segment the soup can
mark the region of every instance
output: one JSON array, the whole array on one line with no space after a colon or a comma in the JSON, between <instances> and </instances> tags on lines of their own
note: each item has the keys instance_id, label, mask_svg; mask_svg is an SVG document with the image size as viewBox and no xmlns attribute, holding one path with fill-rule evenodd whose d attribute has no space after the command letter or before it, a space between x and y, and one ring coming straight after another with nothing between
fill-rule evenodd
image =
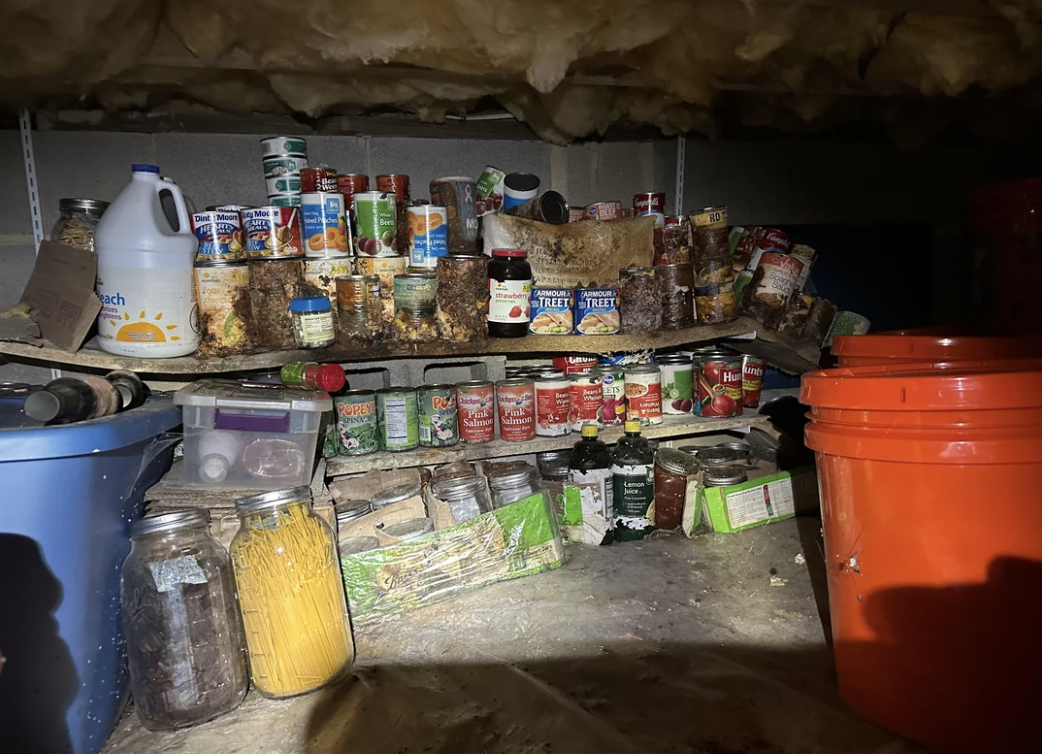
<instances>
[{"instance_id":1,"label":"soup can","mask_svg":"<svg viewBox=\"0 0 1042 754\"><path fill-rule=\"evenodd\" d=\"M457 403L455 386L446 384L424 385L418 389L419 433L419 444L423 447L444 447L455 445L459 440Z\"/></svg>"},{"instance_id":2,"label":"soup can","mask_svg":"<svg viewBox=\"0 0 1042 754\"><path fill-rule=\"evenodd\" d=\"M300 186L297 190L309 193L316 192L338 192L338 175L334 169L326 167L307 167L300 170Z\"/></svg>"},{"instance_id":3,"label":"soup can","mask_svg":"<svg viewBox=\"0 0 1042 754\"><path fill-rule=\"evenodd\" d=\"M569 418L571 399L570 380L559 370L538 373L534 378L535 400L536 435L550 437L568 435L571 430Z\"/></svg>"},{"instance_id":4,"label":"soup can","mask_svg":"<svg viewBox=\"0 0 1042 754\"><path fill-rule=\"evenodd\" d=\"M398 275L406 272L408 265L408 257L402 256L389 256L385 257L355 257L355 270L357 274L374 275L378 277L380 286L380 297L383 304L384 322L392 322L394 318L394 278Z\"/></svg>"},{"instance_id":5,"label":"soup can","mask_svg":"<svg viewBox=\"0 0 1042 754\"><path fill-rule=\"evenodd\" d=\"M301 137L285 136L276 136L264 138L260 140L261 145L262 159L266 159L284 155L307 156L307 144L305 139Z\"/></svg>"},{"instance_id":6,"label":"soup can","mask_svg":"<svg viewBox=\"0 0 1042 754\"><path fill-rule=\"evenodd\" d=\"M664 227L665 193L659 192L643 192L634 195L633 200L633 214L638 217L643 216L654 216L656 223L656 227Z\"/></svg>"},{"instance_id":7,"label":"soup can","mask_svg":"<svg viewBox=\"0 0 1042 754\"><path fill-rule=\"evenodd\" d=\"M375 392L370 390L349 390L334 397L337 426L337 433L341 451L345 455L358 456L376 452L379 448L379 431Z\"/></svg>"},{"instance_id":8,"label":"soup can","mask_svg":"<svg viewBox=\"0 0 1042 754\"><path fill-rule=\"evenodd\" d=\"M583 425L590 425L601 426L603 422L603 407L602 384L601 376L591 372L570 375L570 400L569 425L572 431L580 433Z\"/></svg>"},{"instance_id":9,"label":"soup can","mask_svg":"<svg viewBox=\"0 0 1042 754\"><path fill-rule=\"evenodd\" d=\"M409 234L410 265L432 269L437 266L437 259L448 255L448 232L446 208L432 205L423 205L407 207L407 218Z\"/></svg>"},{"instance_id":10,"label":"soup can","mask_svg":"<svg viewBox=\"0 0 1042 754\"><path fill-rule=\"evenodd\" d=\"M196 261L210 262L245 259L245 237L242 230L241 219L238 211L224 211L216 210L195 213L191 215L191 225L198 242Z\"/></svg>"},{"instance_id":11,"label":"soup can","mask_svg":"<svg viewBox=\"0 0 1042 754\"><path fill-rule=\"evenodd\" d=\"M417 393L413 388L392 387L383 389L376 392L378 420L378 436L381 449L394 452L415 449L419 443Z\"/></svg>"},{"instance_id":12,"label":"soup can","mask_svg":"<svg viewBox=\"0 0 1042 754\"><path fill-rule=\"evenodd\" d=\"M460 441L467 444L475 444L493 441L495 433L495 414L496 408L493 382L477 380L458 383L456 389Z\"/></svg>"},{"instance_id":13,"label":"soup can","mask_svg":"<svg viewBox=\"0 0 1042 754\"><path fill-rule=\"evenodd\" d=\"M679 354L661 356L657 359L661 372L662 410L664 414L681 415L692 413L694 396L693 363L690 357Z\"/></svg>"},{"instance_id":14,"label":"soup can","mask_svg":"<svg viewBox=\"0 0 1042 754\"><path fill-rule=\"evenodd\" d=\"M241 211L243 227L246 237L246 255L251 259L268 258L298 257L303 255L300 233L300 212L298 208L270 206Z\"/></svg>"},{"instance_id":15,"label":"soup can","mask_svg":"<svg viewBox=\"0 0 1042 754\"><path fill-rule=\"evenodd\" d=\"M510 442L519 442L534 439L536 435L535 420L535 402L534 381L530 378L515 378L496 382L496 396L500 428L500 439Z\"/></svg>"},{"instance_id":16,"label":"soup can","mask_svg":"<svg viewBox=\"0 0 1042 754\"><path fill-rule=\"evenodd\" d=\"M338 193L326 192L312 192L301 194L301 211L304 237L306 241L306 255L321 258L348 256L348 233L346 225L343 195Z\"/></svg>"},{"instance_id":17,"label":"soup can","mask_svg":"<svg viewBox=\"0 0 1042 754\"><path fill-rule=\"evenodd\" d=\"M600 376L602 385L602 422L604 426L614 426L624 423L626 411L625 390L625 380L623 367L619 365L599 365L591 370L592 373Z\"/></svg>"},{"instance_id":18,"label":"soup can","mask_svg":"<svg viewBox=\"0 0 1042 754\"><path fill-rule=\"evenodd\" d=\"M619 292L617 288L581 288L576 291L575 331L579 334L586 335L601 335L616 334L620 331Z\"/></svg>"},{"instance_id":19,"label":"soup can","mask_svg":"<svg viewBox=\"0 0 1042 754\"><path fill-rule=\"evenodd\" d=\"M270 179L285 176L295 176L299 177L300 170L308 166L307 156L278 155L266 158L262 162L265 179Z\"/></svg>"},{"instance_id":20,"label":"soup can","mask_svg":"<svg viewBox=\"0 0 1042 754\"><path fill-rule=\"evenodd\" d=\"M573 333L575 317L574 313L575 299L574 289L568 288L532 287L530 295L530 323L529 332L533 334L552 335L568 335Z\"/></svg>"},{"instance_id":21,"label":"soup can","mask_svg":"<svg viewBox=\"0 0 1042 754\"><path fill-rule=\"evenodd\" d=\"M760 358L747 354L743 356L742 373L742 392L743 398L742 405L746 408L757 408L759 404L765 370L765 361Z\"/></svg>"},{"instance_id":22,"label":"soup can","mask_svg":"<svg viewBox=\"0 0 1042 754\"><path fill-rule=\"evenodd\" d=\"M222 263L209 263L197 262L195 266L195 285L200 327L202 332L201 345L213 354L245 351L250 347L244 313L248 312L249 294L249 267L246 261Z\"/></svg>"},{"instance_id":23,"label":"soup can","mask_svg":"<svg viewBox=\"0 0 1042 754\"><path fill-rule=\"evenodd\" d=\"M371 257L396 256L398 252L397 229L397 215L395 195L391 193L376 191L354 193L354 210L357 235L355 246L360 255Z\"/></svg>"},{"instance_id":24,"label":"soup can","mask_svg":"<svg viewBox=\"0 0 1042 754\"><path fill-rule=\"evenodd\" d=\"M662 384L660 367L655 364L640 364L625 367L625 388L627 403L627 420L639 420L644 426L662 423Z\"/></svg>"},{"instance_id":25,"label":"soup can","mask_svg":"<svg viewBox=\"0 0 1042 754\"><path fill-rule=\"evenodd\" d=\"M723 352L702 354L699 360L697 413L704 417L729 417L741 415L743 411L743 375L742 356Z\"/></svg>"}]
</instances>

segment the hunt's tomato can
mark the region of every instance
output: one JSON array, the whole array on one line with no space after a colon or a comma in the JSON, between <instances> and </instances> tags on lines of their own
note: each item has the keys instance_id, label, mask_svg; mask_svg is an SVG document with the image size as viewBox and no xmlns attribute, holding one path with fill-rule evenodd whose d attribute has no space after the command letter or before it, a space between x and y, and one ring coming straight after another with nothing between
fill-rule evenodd
<instances>
[{"instance_id":1,"label":"hunt's tomato can","mask_svg":"<svg viewBox=\"0 0 1042 754\"><path fill-rule=\"evenodd\" d=\"M534 380L527 378L515 378L496 382L496 394L500 426L500 436L503 441L520 442L534 439L536 435L535 414L535 397Z\"/></svg>"},{"instance_id":2,"label":"hunt's tomato can","mask_svg":"<svg viewBox=\"0 0 1042 754\"><path fill-rule=\"evenodd\" d=\"M495 429L495 396L493 382L477 380L458 383L456 387L456 396L459 438L462 443L471 444L489 442L494 439Z\"/></svg>"},{"instance_id":3,"label":"hunt's tomato can","mask_svg":"<svg viewBox=\"0 0 1042 754\"><path fill-rule=\"evenodd\" d=\"M732 417L743 414L743 371L742 358L736 355L722 352L704 354L699 360L697 413L704 417Z\"/></svg>"},{"instance_id":4,"label":"hunt's tomato can","mask_svg":"<svg viewBox=\"0 0 1042 754\"><path fill-rule=\"evenodd\" d=\"M749 408L757 408L759 404L765 369L765 360L747 354L743 356L742 381L743 406Z\"/></svg>"},{"instance_id":5,"label":"hunt's tomato can","mask_svg":"<svg viewBox=\"0 0 1042 754\"><path fill-rule=\"evenodd\" d=\"M534 380L536 420L535 435L540 436L566 436L571 430L569 415L571 405L570 382L562 370L540 373Z\"/></svg>"},{"instance_id":6,"label":"hunt's tomato can","mask_svg":"<svg viewBox=\"0 0 1042 754\"><path fill-rule=\"evenodd\" d=\"M600 375L589 372L570 375L570 400L569 423L572 431L581 432L584 425L602 426L603 416L602 380Z\"/></svg>"}]
</instances>

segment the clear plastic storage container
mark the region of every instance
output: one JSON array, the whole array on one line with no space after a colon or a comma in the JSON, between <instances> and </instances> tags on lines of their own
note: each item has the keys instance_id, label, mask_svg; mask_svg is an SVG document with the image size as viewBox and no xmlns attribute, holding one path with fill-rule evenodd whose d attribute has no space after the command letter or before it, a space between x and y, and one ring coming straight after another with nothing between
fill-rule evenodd
<instances>
[{"instance_id":1,"label":"clear plastic storage container","mask_svg":"<svg viewBox=\"0 0 1042 754\"><path fill-rule=\"evenodd\" d=\"M201 380L176 392L174 402L183 407L184 435L184 464L189 481L216 486L235 487L282 488L309 484L312 476L322 412L332 411L332 401L327 393L320 391L304 391L279 387L242 386L238 382L219 380Z\"/></svg>"}]
</instances>

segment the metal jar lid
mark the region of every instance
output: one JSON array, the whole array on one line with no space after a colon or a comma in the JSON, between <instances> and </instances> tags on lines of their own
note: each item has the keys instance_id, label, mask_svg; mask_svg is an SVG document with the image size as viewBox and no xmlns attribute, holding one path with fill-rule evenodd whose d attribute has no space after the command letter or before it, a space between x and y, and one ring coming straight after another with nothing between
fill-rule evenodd
<instances>
[{"instance_id":1,"label":"metal jar lid","mask_svg":"<svg viewBox=\"0 0 1042 754\"><path fill-rule=\"evenodd\" d=\"M590 374L614 374L623 372L624 367L620 365L599 364L592 367L589 371Z\"/></svg>"},{"instance_id":2,"label":"metal jar lid","mask_svg":"<svg viewBox=\"0 0 1042 754\"><path fill-rule=\"evenodd\" d=\"M201 525L208 525L210 521L210 513L208 509L195 508L188 510L173 512L141 519L130 524L129 531L131 537L149 534L173 532L180 529L193 527Z\"/></svg>"},{"instance_id":3,"label":"metal jar lid","mask_svg":"<svg viewBox=\"0 0 1042 754\"><path fill-rule=\"evenodd\" d=\"M59 201L59 210L65 212L83 212L101 215L109 206L109 202L101 200L82 198L61 198Z\"/></svg>"},{"instance_id":4,"label":"metal jar lid","mask_svg":"<svg viewBox=\"0 0 1042 754\"><path fill-rule=\"evenodd\" d=\"M309 502L311 498L311 489L307 485L288 489L265 492L240 498L235 501L235 509L237 514L241 515L269 508L273 508L294 502Z\"/></svg>"},{"instance_id":5,"label":"metal jar lid","mask_svg":"<svg viewBox=\"0 0 1042 754\"><path fill-rule=\"evenodd\" d=\"M539 479L539 472L528 464L505 466L492 472L488 476L489 485L494 489L501 489L515 487L529 482L533 482Z\"/></svg>"},{"instance_id":6,"label":"metal jar lid","mask_svg":"<svg viewBox=\"0 0 1042 754\"><path fill-rule=\"evenodd\" d=\"M558 482L568 482L571 478L571 473L569 467L566 463L562 463L558 462L553 464L545 465L540 468L541 475L544 480Z\"/></svg>"},{"instance_id":7,"label":"metal jar lid","mask_svg":"<svg viewBox=\"0 0 1042 754\"><path fill-rule=\"evenodd\" d=\"M374 536L357 536L355 537L348 537L340 541L338 545L338 553L342 556L348 556L380 548L379 540Z\"/></svg>"},{"instance_id":8,"label":"metal jar lid","mask_svg":"<svg viewBox=\"0 0 1042 754\"><path fill-rule=\"evenodd\" d=\"M372 512L373 508L369 500L354 499L356 500L347 500L337 503L334 507L334 509L338 523L344 523L358 519Z\"/></svg>"},{"instance_id":9,"label":"metal jar lid","mask_svg":"<svg viewBox=\"0 0 1042 754\"><path fill-rule=\"evenodd\" d=\"M703 477L703 485L706 487L721 487L735 485L747 481L747 476L744 469L733 467L712 467L705 470Z\"/></svg>"},{"instance_id":10,"label":"metal jar lid","mask_svg":"<svg viewBox=\"0 0 1042 754\"><path fill-rule=\"evenodd\" d=\"M729 441L720 443L715 446L717 448L723 448L732 450L740 454L740 456L747 457L751 454L752 449L749 443L742 441Z\"/></svg>"},{"instance_id":11,"label":"metal jar lid","mask_svg":"<svg viewBox=\"0 0 1042 754\"><path fill-rule=\"evenodd\" d=\"M696 458L686 453L676 449L662 448L656 453L656 463L661 466L664 470L672 474L690 475L696 473L700 467Z\"/></svg>"},{"instance_id":12,"label":"metal jar lid","mask_svg":"<svg viewBox=\"0 0 1042 754\"><path fill-rule=\"evenodd\" d=\"M563 449L561 450L553 450L541 452L536 454L537 465L550 464L557 462L567 462L571 459L572 449Z\"/></svg>"},{"instance_id":13,"label":"metal jar lid","mask_svg":"<svg viewBox=\"0 0 1042 754\"><path fill-rule=\"evenodd\" d=\"M379 510L395 503L401 502L415 496L419 496L421 492L421 484L417 482L415 483L408 483L391 487L380 492L374 495L372 499L372 506L373 510Z\"/></svg>"},{"instance_id":14,"label":"metal jar lid","mask_svg":"<svg viewBox=\"0 0 1042 754\"><path fill-rule=\"evenodd\" d=\"M692 457L697 457L701 451L705 450L707 446L686 445L676 448L676 450Z\"/></svg>"},{"instance_id":15,"label":"metal jar lid","mask_svg":"<svg viewBox=\"0 0 1042 754\"><path fill-rule=\"evenodd\" d=\"M444 501L457 500L473 497L478 494L484 485L483 479L476 476L460 476L445 479L435 483L433 489L435 496Z\"/></svg>"},{"instance_id":16,"label":"metal jar lid","mask_svg":"<svg viewBox=\"0 0 1042 754\"><path fill-rule=\"evenodd\" d=\"M705 466L717 466L738 461L742 458L741 454L731 448L719 447L707 447L700 450L697 457L700 462Z\"/></svg>"},{"instance_id":17,"label":"metal jar lid","mask_svg":"<svg viewBox=\"0 0 1042 754\"><path fill-rule=\"evenodd\" d=\"M410 540L424 535L433 531L433 523L428 517L405 520L388 526L383 529L383 533L388 536L400 540Z\"/></svg>"}]
</instances>

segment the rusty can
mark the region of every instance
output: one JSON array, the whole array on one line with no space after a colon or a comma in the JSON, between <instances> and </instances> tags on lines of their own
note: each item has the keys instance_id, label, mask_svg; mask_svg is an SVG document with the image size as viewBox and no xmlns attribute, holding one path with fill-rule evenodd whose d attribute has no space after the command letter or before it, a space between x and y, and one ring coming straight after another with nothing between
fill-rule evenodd
<instances>
[{"instance_id":1,"label":"rusty can","mask_svg":"<svg viewBox=\"0 0 1042 754\"><path fill-rule=\"evenodd\" d=\"M306 258L304 264L304 281L325 292L335 306L337 300L335 279L340 276L353 274L353 263L351 258L334 258L330 259L318 258Z\"/></svg>"},{"instance_id":2,"label":"rusty can","mask_svg":"<svg viewBox=\"0 0 1042 754\"><path fill-rule=\"evenodd\" d=\"M381 302L380 281L376 275L342 275L335 278L338 326L339 332L348 337L369 339L381 332L383 325L383 306Z\"/></svg>"},{"instance_id":3,"label":"rusty can","mask_svg":"<svg viewBox=\"0 0 1042 754\"><path fill-rule=\"evenodd\" d=\"M300 170L299 192L338 192L338 174L333 168L325 167L307 167Z\"/></svg>"},{"instance_id":4,"label":"rusty can","mask_svg":"<svg viewBox=\"0 0 1042 754\"><path fill-rule=\"evenodd\" d=\"M443 206L447 208L449 249L449 254L464 254L478 251L478 220L477 216L475 182L472 178L456 176L435 179L430 182L429 188L432 205Z\"/></svg>"},{"instance_id":5,"label":"rusty can","mask_svg":"<svg viewBox=\"0 0 1042 754\"><path fill-rule=\"evenodd\" d=\"M759 404L765 370L765 361L760 358L747 354L743 356L742 377L742 390L743 398L742 405L746 408L757 408Z\"/></svg>"},{"instance_id":6,"label":"rusty can","mask_svg":"<svg viewBox=\"0 0 1042 754\"><path fill-rule=\"evenodd\" d=\"M603 426L603 408L602 379L600 375L590 371L570 375L570 401L569 424L573 432L581 432L583 425Z\"/></svg>"},{"instance_id":7,"label":"rusty can","mask_svg":"<svg viewBox=\"0 0 1042 754\"><path fill-rule=\"evenodd\" d=\"M377 190L383 192L396 194L397 202L406 204L411 200L409 175L400 174L383 174L376 177Z\"/></svg>"},{"instance_id":8,"label":"rusty can","mask_svg":"<svg viewBox=\"0 0 1042 754\"><path fill-rule=\"evenodd\" d=\"M495 433L495 414L496 410L494 384L490 381L475 380L457 383L456 392L460 442L467 444L475 444L493 441Z\"/></svg>"},{"instance_id":9,"label":"rusty can","mask_svg":"<svg viewBox=\"0 0 1042 754\"><path fill-rule=\"evenodd\" d=\"M250 347L244 315L248 310L249 300L249 267L246 261L213 264L197 262L195 268L195 284L201 334L200 350L214 355L248 351Z\"/></svg>"},{"instance_id":10,"label":"rusty can","mask_svg":"<svg viewBox=\"0 0 1042 754\"><path fill-rule=\"evenodd\" d=\"M723 352L702 354L698 357L698 368L697 377L698 389L697 414L705 417L727 417L738 416L743 413L743 373L742 358L734 354Z\"/></svg>"},{"instance_id":11,"label":"rusty can","mask_svg":"<svg viewBox=\"0 0 1042 754\"><path fill-rule=\"evenodd\" d=\"M605 220L614 219L622 216L622 205L621 201L605 201L591 204L586 209L585 213L588 218L596 220Z\"/></svg>"},{"instance_id":12,"label":"rusty can","mask_svg":"<svg viewBox=\"0 0 1042 754\"><path fill-rule=\"evenodd\" d=\"M795 290L803 267L802 261L790 255L774 252L768 252L763 254L749 284L749 291L745 311L769 329L777 329L780 324Z\"/></svg>"},{"instance_id":13,"label":"rusty can","mask_svg":"<svg viewBox=\"0 0 1042 754\"><path fill-rule=\"evenodd\" d=\"M300 209L295 207L282 207L269 206L246 210L242 210L241 214L246 241L246 254L251 259L299 257L304 254L301 239Z\"/></svg>"},{"instance_id":14,"label":"rusty can","mask_svg":"<svg viewBox=\"0 0 1042 754\"><path fill-rule=\"evenodd\" d=\"M369 179L367 175L353 173L339 174L337 178L337 189L344 197L347 211L352 210L354 205L353 198L355 193L365 192L369 190Z\"/></svg>"},{"instance_id":15,"label":"rusty can","mask_svg":"<svg viewBox=\"0 0 1042 754\"><path fill-rule=\"evenodd\" d=\"M388 257L355 257L355 270L356 274L373 275L378 276L380 287L380 295L384 311L384 321L388 323L393 322L394 316L394 277L406 272L409 260L408 256L390 256Z\"/></svg>"},{"instance_id":16,"label":"rusty can","mask_svg":"<svg viewBox=\"0 0 1042 754\"><path fill-rule=\"evenodd\" d=\"M535 398L534 381L529 378L515 378L496 382L496 396L500 428L500 436L503 441L520 442L534 439L536 435L535 418Z\"/></svg>"}]
</instances>

